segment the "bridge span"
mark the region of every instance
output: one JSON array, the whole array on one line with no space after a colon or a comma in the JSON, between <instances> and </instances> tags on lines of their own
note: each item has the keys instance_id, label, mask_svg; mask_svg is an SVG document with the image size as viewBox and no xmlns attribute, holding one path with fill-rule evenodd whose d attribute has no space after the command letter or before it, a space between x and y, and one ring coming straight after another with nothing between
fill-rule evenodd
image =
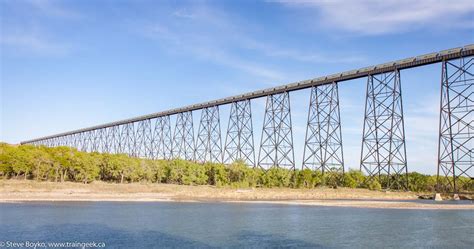
<instances>
[{"instance_id":1,"label":"bridge span","mask_svg":"<svg viewBox=\"0 0 474 249\"><path fill-rule=\"evenodd\" d=\"M388 177L385 188L406 189L408 184L404 121L401 89L400 70L441 62L441 92L438 157L438 182L442 190L456 192L466 184L471 184L474 176L474 45L455 48L362 68L229 97L109 123L20 142L26 144L53 146L70 146L84 151L110 153L125 153L131 156L158 159L172 159L179 158L201 162L219 162L228 164L236 160L243 160L249 165L266 169L273 167L296 168L294 154L289 92L311 88L311 93L302 167L320 171L326 174L345 172L339 106L338 83L354 79L367 77L366 101L360 165L360 169L371 178ZM267 97L260 146L257 154L254 145L251 104L251 99ZM219 106L231 104L228 125L224 140L221 133ZM197 136L194 133L192 114L202 109ZM171 127L171 116L176 116L175 127Z\"/></svg>"}]
</instances>

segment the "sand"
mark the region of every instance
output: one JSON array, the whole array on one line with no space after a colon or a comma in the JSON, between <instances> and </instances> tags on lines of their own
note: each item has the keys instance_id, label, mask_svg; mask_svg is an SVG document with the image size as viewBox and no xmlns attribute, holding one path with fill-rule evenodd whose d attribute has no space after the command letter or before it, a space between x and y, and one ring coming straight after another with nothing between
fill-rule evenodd
<instances>
[{"instance_id":1,"label":"sand","mask_svg":"<svg viewBox=\"0 0 474 249\"><path fill-rule=\"evenodd\" d=\"M31 180L0 180L0 202L62 201L104 201L127 202L218 202L241 203L293 205L342 207L375 208L412 209L461 209L474 210L474 202L470 201L457 202L453 201L437 202L429 200L414 203L418 198L418 193L406 192L372 191L364 189L358 189L340 188L336 189L328 188L304 189L274 188L251 188L247 189L219 188L212 186L188 186L169 184L149 184L143 183L121 184L98 182L86 184L66 182L62 183L46 182L39 182Z\"/></svg>"}]
</instances>

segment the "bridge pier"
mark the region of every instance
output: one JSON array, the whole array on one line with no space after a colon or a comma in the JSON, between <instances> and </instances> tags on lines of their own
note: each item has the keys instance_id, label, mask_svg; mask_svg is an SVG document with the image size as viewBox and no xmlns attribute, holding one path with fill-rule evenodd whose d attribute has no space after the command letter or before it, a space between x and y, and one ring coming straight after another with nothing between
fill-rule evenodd
<instances>
[{"instance_id":1,"label":"bridge pier","mask_svg":"<svg viewBox=\"0 0 474 249\"><path fill-rule=\"evenodd\" d=\"M376 179L381 183L383 188L394 189L408 189L408 183L404 125L402 101L400 74L398 69L391 72L368 76L365 112L361 156L361 164L360 169L368 175L367 182Z\"/></svg>"},{"instance_id":2,"label":"bridge pier","mask_svg":"<svg viewBox=\"0 0 474 249\"><path fill-rule=\"evenodd\" d=\"M136 146L137 156L140 157L148 158L152 158L153 144L152 145L153 139L153 135L151 121L150 119L144 119L146 120L139 121L137 122L136 137Z\"/></svg>"},{"instance_id":3,"label":"bridge pier","mask_svg":"<svg viewBox=\"0 0 474 249\"><path fill-rule=\"evenodd\" d=\"M292 129L289 92L279 93L267 96L266 108L265 113L262 132L260 149L258 159L259 157L258 165L264 169L269 169L273 167L280 167L295 170L295 165Z\"/></svg>"},{"instance_id":4,"label":"bridge pier","mask_svg":"<svg viewBox=\"0 0 474 249\"><path fill-rule=\"evenodd\" d=\"M121 130L119 134L119 148L120 152L118 153L123 153L127 154L132 157L136 157L136 153L135 148L136 150L135 144L136 146L135 136L136 136L135 132L134 123L126 123L128 124L121 125Z\"/></svg>"},{"instance_id":5,"label":"bridge pier","mask_svg":"<svg viewBox=\"0 0 474 249\"><path fill-rule=\"evenodd\" d=\"M242 100L244 101L233 102L231 105L230 115L229 120L224 150L223 161L226 164L230 164L238 160L242 160L248 164L248 165L255 166L255 161L254 142L252 121L251 102L250 100Z\"/></svg>"},{"instance_id":6,"label":"bridge pier","mask_svg":"<svg viewBox=\"0 0 474 249\"><path fill-rule=\"evenodd\" d=\"M202 163L209 162L222 162L222 155L221 132L220 125L219 106L215 106L202 109L200 123L198 131L195 156L196 156L195 160Z\"/></svg>"},{"instance_id":7,"label":"bridge pier","mask_svg":"<svg viewBox=\"0 0 474 249\"><path fill-rule=\"evenodd\" d=\"M82 132L81 134L81 138L82 142L80 150L85 152L89 152L89 148L91 147L90 138L90 131L86 131L88 132ZM55 146L57 146L56 144Z\"/></svg>"},{"instance_id":8,"label":"bridge pier","mask_svg":"<svg viewBox=\"0 0 474 249\"><path fill-rule=\"evenodd\" d=\"M173 144L170 116L169 115L165 116L156 118L154 129L153 141L152 142L153 146L152 151L152 157L150 158L157 159L163 159L168 160L172 158L172 142Z\"/></svg>"},{"instance_id":9,"label":"bridge pier","mask_svg":"<svg viewBox=\"0 0 474 249\"><path fill-rule=\"evenodd\" d=\"M342 139L340 116L338 88L338 84L335 81L331 84L324 85L311 88L311 93L305 142L303 158L303 168L321 171L323 174L328 173L344 173L344 165Z\"/></svg>"},{"instance_id":10,"label":"bridge pier","mask_svg":"<svg viewBox=\"0 0 474 249\"><path fill-rule=\"evenodd\" d=\"M108 144L109 147L108 152L111 153L119 153L119 142L120 126L116 125L108 128L107 136L109 141Z\"/></svg>"},{"instance_id":11,"label":"bridge pier","mask_svg":"<svg viewBox=\"0 0 474 249\"><path fill-rule=\"evenodd\" d=\"M452 60L442 61L441 99L440 102L440 114L437 179L438 191L459 193L468 184L474 184L474 138L473 140L474 129L474 56Z\"/></svg>"},{"instance_id":12,"label":"bridge pier","mask_svg":"<svg viewBox=\"0 0 474 249\"><path fill-rule=\"evenodd\" d=\"M194 133L193 122L192 111L186 111L188 112L177 113L176 124L173 138L172 143L172 158L174 159L195 160L195 156L194 151L195 153Z\"/></svg>"}]
</instances>

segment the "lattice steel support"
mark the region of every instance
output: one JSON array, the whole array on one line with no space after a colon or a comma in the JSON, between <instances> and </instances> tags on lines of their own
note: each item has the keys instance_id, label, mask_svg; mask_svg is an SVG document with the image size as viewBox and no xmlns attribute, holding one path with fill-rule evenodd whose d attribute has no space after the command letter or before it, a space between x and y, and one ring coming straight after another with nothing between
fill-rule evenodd
<instances>
[{"instance_id":1,"label":"lattice steel support","mask_svg":"<svg viewBox=\"0 0 474 249\"><path fill-rule=\"evenodd\" d=\"M251 100L243 100L245 101L232 102L231 107L230 114L227 132L223 160L225 164L230 164L238 160L243 160L247 165L255 166L255 157L254 144L252 120L251 104Z\"/></svg>"},{"instance_id":2,"label":"lattice steel support","mask_svg":"<svg viewBox=\"0 0 474 249\"><path fill-rule=\"evenodd\" d=\"M441 93L439 137L438 158L438 191L459 193L457 192L472 191L474 187L474 84L474 57L469 57L456 60L442 62L442 72Z\"/></svg>"},{"instance_id":3,"label":"lattice steel support","mask_svg":"<svg viewBox=\"0 0 474 249\"><path fill-rule=\"evenodd\" d=\"M221 132L220 127L219 106L214 106L202 109L201 117L198 132L196 143L195 160L202 163L207 162L222 162L222 155Z\"/></svg>"},{"instance_id":4,"label":"lattice steel support","mask_svg":"<svg viewBox=\"0 0 474 249\"><path fill-rule=\"evenodd\" d=\"M360 169L368 175L368 181L378 178L383 188L394 189L408 189L408 183L405 138L400 75L398 69L392 72L368 76L366 102L361 155L361 164Z\"/></svg>"},{"instance_id":5,"label":"lattice steel support","mask_svg":"<svg viewBox=\"0 0 474 249\"><path fill-rule=\"evenodd\" d=\"M151 158L158 159L164 159L168 160L172 158L172 134L171 127L170 116L164 116L162 117L158 117L155 122L153 141L154 148L153 149L153 157Z\"/></svg>"},{"instance_id":6,"label":"lattice steel support","mask_svg":"<svg viewBox=\"0 0 474 249\"><path fill-rule=\"evenodd\" d=\"M118 149L118 153L122 153L127 154L132 157L136 157L137 156L136 149L136 136L135 132L134 123L128 123L120 126L119 137Z\"/></svg>"},{"instance_id":7,"label":"lattice steel support","mask_svg":"<svg viewBox=\"0 0 474 249\"><path fill-rule=\"evenodd\" d=\"M303 168L321 171L323 174L327 172L336 173L344 173L344 164L340 115L338 89L338 84L335 82L331 84L314 87L311 90L310 104L309 109L303 160Z\"/></svg>"},{"instance_id":8,"label":"lattice steel support","mask_svg":"<svg viewBox=\"0 0 474 249\"><path fill-rule=\"evenodd\" d=\"M293 141L289 93L285 92L280 94L270 95L267 97L267 101L262 132L260 149L258 159L259 157L258 165L264 169L268 169L272 167L279 167L295 170Z\"/></svg>"},{"instance_id":9,"label":"lattice steel support","mask_svg":"<svg viewBox=\"0 0 474 249\"><path fill-rule=\"evenodd\" d=\"M136 133L136 152L138 157L145 158L152 158L153 156L153 144L154 136L153 138L154 133L152 131L152 123L150 119L146 119L146 120L139 121L137 122Z\"/></svg>"},{"instance_id":10,"label":"lattice steel support","mask_svg":"<svg viewBox=\"0 0 474 249\"><path fill-rule=\"evenodd\" d=\"M194 151L195 153L194 133L193 122L192 111L187 111L189 112L185 112L177 114L176 124L172 144L172 158L179 158L187 160L194 160L195 158Z\"/></svg>"},{"instance_id":11,"label":"lattice steel support","mask_svg":"<svg viewBox=\"0 0 474 249\"><path fill-rule=\"evenodd\" d=\"M117 154L120 153L120 147L119 145L121 140L120 139L120 126L116 125L116 126L109 127L107 134L107 139L109 142L109 153L113 153Z\"/></svg>"}]
</instances>

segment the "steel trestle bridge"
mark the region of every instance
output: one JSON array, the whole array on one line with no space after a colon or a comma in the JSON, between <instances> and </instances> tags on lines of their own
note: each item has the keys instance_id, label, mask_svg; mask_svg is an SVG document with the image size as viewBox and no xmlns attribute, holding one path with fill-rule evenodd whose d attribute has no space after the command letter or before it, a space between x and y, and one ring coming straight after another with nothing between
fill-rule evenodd
<instances>
[{"instance_id":1,"label":"steel trestle bridge","mask_svg":"<svg viewBox=\"0 0 474 249\"><path fill-rule=\"evenodd\" d=\"M303 81L161 112L21 142L23 144L53 146L69 146L88 152L123 153L136 157L170 160L178 158L200 162L217 162L229 164L237 160L243 160L249 165L266 169L274 167L296 169L293 142L290 102L290 92L310 88L311 92L302 167L320 171L324 174L344 173L344 165L338 87L339 82L366 77L367 85L360 168L370 179L386 177L385 188L396 189L407 189L408 185L404 121L400 74L401 70L441 62L441 92L438 157L438 183L440 191L457 192L466 184L473 184L474 168L474 44L462 47L450 49ZM255 151L252 120L251 99L266 97L266 104L259 150ZM219 106L231 104L228 126L225 137L221 135ZM202 110L196 134L193 122L193 111ZM171 124L171 116L175 117L174 130Z\"/></svg>"}]
</instances>

